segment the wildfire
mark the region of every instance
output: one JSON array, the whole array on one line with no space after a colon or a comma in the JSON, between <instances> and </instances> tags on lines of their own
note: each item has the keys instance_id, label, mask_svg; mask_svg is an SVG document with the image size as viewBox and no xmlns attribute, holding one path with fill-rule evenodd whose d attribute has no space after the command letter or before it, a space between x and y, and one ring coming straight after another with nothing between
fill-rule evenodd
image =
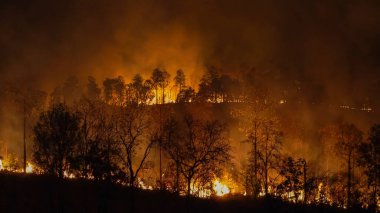
<instances>
[{"instance_id":1,"label":"wildfire","mask_svg":"<svg viewBox=\"0 0 380 213\"><path fill-rule=\"evenodd\" d=\"M33 173L33 165L31 163L27 163L26 172L27 173Z\"/></svg>"},{"instance_id":2,"label":"wildfire","mask_svg":"<svg viewBox=\"0 0 380 213\"><path fill-rule=\"evenodd\" d=\"M64 177L69 179L73 179L76 178L74 174L72 173L70 173L66 171L64 171Z\"/></svg>"},{"instance_id":3,"label":"wildfire","mask_svg":"<svg viewBox=\"0 0 380 213\"><path fill-rule=\"evenodd\" d=\"M227 185L226 185L222 183L218 180L215 180L213 184L213 189L215 192L217 196L223 196L230 193L230 190Z\"/></svg>"},{"instance_id":4,"label":"wildfire","mask_svg":"<svg viewBox=\"0 0 380 213\"><path fill-rule=\"evenodd\" d=\"M138 187L145 190L153 190L153 187L152 186L148 186L140 179L138 179Z\"/></svg>"}]
</instances>

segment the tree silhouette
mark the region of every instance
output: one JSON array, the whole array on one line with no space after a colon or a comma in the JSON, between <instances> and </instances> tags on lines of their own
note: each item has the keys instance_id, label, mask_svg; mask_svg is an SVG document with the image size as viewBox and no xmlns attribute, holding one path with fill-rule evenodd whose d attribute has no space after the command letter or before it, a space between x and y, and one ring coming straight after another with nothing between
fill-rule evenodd
<instances>
[{"instance_id":1,"label":"tree silhouette","mask_svg":"<svg viewBox=\"0 0 380 213\"><path fill-rule=\"evenodd\" d=\"M95 78L91 76L88 76L87 90L86 95L88 99L93 100L99 100L100 98L101 93L101 89L99 88Z\"/></svg>"},{"instance_id":2,"label":"tree silhouette","mask_svg":"<svg viewBox=\"0 0 380 213\"><path fill-rule=\"evenodd\" d=\"M219 73L216 67L212 66L207 68L206 73L202 76L200 84L199 83L198 99L202 102L212 101L212 102L216 103L220 95L221 90L220 79Z\"/></svg>"},{"instance_id":3,"label":"tree silhouette","mask_svg":"<svg viewBox=\"0 0 380 213\"><path fill-rule=\"evenodd\" d=\"M70 112L66 105L59 104L54 106L46 112L42 113L34 129L35 136L34 151L33 155L36 163L42 168L49 173L57 176L63 179L65 171L70 169L70 165L74 157L74 151L81 139L80 134L79 119L76 113Z\"/></svg>"},{"instance_id":4,"label":"tree silhouette","mask_svg":"<svg viewBox=\"0 0 380 213\"><path fill-rule=\"evenodd\" d=\"M62 87L62 90L63 100L67 105L71 105L76 101L78 101L81 96L81 92L78 79L74 76L69 76L71 77L67 78Z\"/></svg>"},{"instance_id":5,"label":"tree silhouette","mask_svg":"<svg viewBox=\"0 0 380 213\"><path fill-rule=\"evenodd\" d=\"M194 89L190 87L186 87L188 88L182 88L178 94L176 100L177 103L186 103L193 102L196 94Z\"/></svg>"},{"instance_id":6,"label":"tree silhouette","mask_svg":"<svg viewBox=\"0 0 380 213\"><path fill-rule=\"evenodd\" d=\"M149 118L148 113L145 107L140 105L129 105L122 108L117 112L116 120L115 139L119 146L119 150L118 155L123 164L127 170L128 178L128 182L131 187L137 186L136 181L140 171L145 164L147 158L155 141L150 139L147 134L150 122ZM144 151L139 159L137 152L140 148Z\"/></svg>"},{"instance_id":7,"label":"tree silhouette","mask_svg":"<svg viewBox=\"0 0 380 213\"><path fill-rule=\"evenodd\" d=\"M162 94L161 99L161 103L164 104L165 102L165 88L169 85L169 81L170 75L166 70L162 70L158 68L157 68L153 70L151 78L153 83L153 87L155 88L156 94L156 104L158 104L158 98L159 100L158 93L158 89L161 89Z\"/></svg>"},{"instance_id":8,"label":"tree silhouette","mask_svg":"<svg viewBox=\"0 0 380 213\"><path fill-rule=\"evenodd\" d=\"M239 118L242 132L244 132L247 138L245 141L252 145L252 149L249 153L250 156L248 168L245 175L246 175L247 186L252 187L248 191L252 190L253 195L256 199L262 187L264 190L265 194L268 194L269 183L271 178L270 175L271 171L277 170L276 166L279 162L282 142L282 133L279 129L279 122L274 112L274 107L272 102L260 99L256 99L248 103L246 106L239 110L235 110L233 113L235 117Z\"/></svg>"},{"instance_id":9,"label":"tree silhouette","mask_svg":"<svg viewBox=\"0 0 380 213\"><path fill-rule=\"evenodd\" d=\"M22 90L18 88L9 87L6 91L10 96L19 106L22 110L23 120L23 169L24 173L26 172L27 160L27 136L29 131L36 121L36 118L43 109L45 105L46 99L46 93L42 91L31 88L26 89Z\"/></svg>"},{"instance_id":10,"label":"tree silhouette","mask_svg":"<svg viewBox=\"0 0 380 213\"><path fill-rule=\"evenodd\" d=\"M269 184L275 179L270 176L270 171L276 171L278 162L281 158L282 138L282 132L278 128L278 121L275 119L271 119L263 122L263 127L262 142L258 144L258 162L259 170L262 180L264 187L264 192L267 196L269 192Z\"/></svg>"},{"instance_id":11,"label":"tree silhouette","mask_svg":"<svg viewBox=\"0 0 380 213\"><path fill-rule=\"evenodd\" d=\"M371 197L370 204L371 208L377 208L378 200L379 195L380 197L380 125L376 124L371 127L367 141L360 144L359 149L359 155L358 162L360 166L364 169L364 173L367 177L367 182L371 189Z\"/></svg>"},{"instance_id":12,"label":"tree silhouette","mask_svg":"<svg viewBox=\"0 0 380 213\"><path fill-rule=\"evenodd\" d=\"M180 70L177 70L176 75L174 78L175 84L179 89L179 91L183 91L182 90L186 85L186 78L185 74L182 69L178 69Z\"/></svg>"},{"instance_id":13,"label":"tree silhouette","mask_svg":"<svg viewBox=\"0 0 380 213\"><path fill-rule=\"evenodd\" d=\"M195 120L190 114L184 118L184 122L181 131L181 140L167 140L164 147L170 158L178 164L180 172L186 180L187 186L187 196L191 196L191 184L194 184L194 180L212 175L213 169L217 169L221 164L229 160L230 156L229 154L230 148L225 135L226 134L225 126L217 121L205 121Z\"/></svg>"},{"instance_id":14,"label":"tree silhouette","mask_svg":"<svg viewBox=\"0 0 380 213\"><path fill-rule=\"evenodd\" d=\"M356 154L358 146L362 141L362 132L353 124L343 123L337 126L336 133L337 141L335 147L336 152L339 157L346 161L347 167L347 198L346 203L348 208L351 207L352 201L352 172L355 161L354 158Z\"/></svg>"},{"instance_id":15,"label":"tree silhouette","mask_svg":"<svg viewBox=\"0 0 380 213\"><path fill-rule=\"evenodd\" d=\"M304 187L304 183L302 180L302 174L303 176L302 168L304 163L304 159L300 159L296 160L291 157L287 157L287 158L283 160L281 165L280 166L280 175L282 175L284 179L280 185L278 186L279 190L287 193L288 195L288 199L292 199L293 198L289 196L292 192L294 197L295 202L298 202L301 191Z\"/></svg>"},{"instance_id":16,"label":"tree silhouette","mask_svg":"<svg viewBox=\"0 0 380 213\"><path fill-rule=\"evenodd\" d=\"M258 148L258 144L261 143L262 139L261 135L263 134L263 125L264 121L268 119L266 111L268 108L263 102L259 101L255 101L250 104L247 108L240 111L236 111L235 114L241 121L242 130L246 135L247 139L248 140L244 141L252 144L252 149L250 153L251 160L249 167L250 167L247 171L247 177L250 176L249 181L251 183L246 186L252 186L253 197L257 198L260 190L260 184L258 176L259 169L258 160L259 151ZM253 171L253 175L248 174Z\"/></svg>"},{"instance_id":17,"label":"tree silhouette","mask_svg":"<svg viewBox=\"0 0 380 213\"><path fill-rule=\"evenodd\" d=\"M127 85L127 96L128 102L132 103L141 104L148 104L151 100L153 97L153 95L151 91L151 82L149 81L144 81L144 80L141 75L138 74L133 77L132 82Z\"/></svg>"},{"instance_id":18,"label":"tree silhouette","mask_svg":"<svg viewBox=\"0 0 380 213\"><path fill-rule=\"evenodd\" d=\"M126 87L123 77L120 76L116 78L109 78L105 79L103 83L104 89L104 98L106 103L121 106L124 104L125 97Z\"/></svg>"}]
</instances>

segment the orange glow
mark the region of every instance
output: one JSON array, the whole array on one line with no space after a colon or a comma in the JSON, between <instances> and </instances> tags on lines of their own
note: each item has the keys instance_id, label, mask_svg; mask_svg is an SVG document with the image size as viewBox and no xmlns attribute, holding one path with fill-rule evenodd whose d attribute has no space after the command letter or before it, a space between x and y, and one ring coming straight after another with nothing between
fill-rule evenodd
<instances>
[{"instance_id":1,"label":"orange glow","mask_svg":"<svg viewBox=\"0 0 380 213\"><path fill-rule=\"evenodd\" d=\"M27 173L33 173L33 165L31 163L27 163L26 172Z\"/></svg>"},{"instance_id":2,"label":"orange glow","mask_svg":"<svg viewBox=\"0 0 380 213\"><path fill-rule=\"evenodd\" d=\"M2 159L0 159L0 171L3 170L4 170L4 166L3 165Z\"/></svg>"},{"instance_id":3,"label":"orange glow","mask_svg":"<svg viewBox=\"0 0 380 213\"><path fill-rule=\"evenodd\" d=\"M230 193L230 190L228 186L222 183L217 179L215 181L214 179L213 185L213 189L215 192L217 196L223 196Z\"/></svg>"}]
</instances>

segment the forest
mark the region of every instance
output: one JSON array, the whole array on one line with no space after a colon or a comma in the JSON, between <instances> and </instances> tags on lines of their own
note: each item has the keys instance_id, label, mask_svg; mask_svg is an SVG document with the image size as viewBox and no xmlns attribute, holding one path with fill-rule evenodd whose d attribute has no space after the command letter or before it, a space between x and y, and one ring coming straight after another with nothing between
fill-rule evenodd
<instances>
[{"instance_id":1,"label":"forest","mask_svg":"<svg viewBox=\"0 0 380 213\"><path fill-rule=\"evenodd\" d=\"M307 145L311 137L303 136L302 126L290 126L297 119L285 115L284 107L289 104L289 98L272 96L270 87L254 83L257 76L232 77L215 67L208 67L196 88L188 85L185 72L179 69L173 77L163 68L155 68L147 79L137 73L129 83L121 76L105 79L99 85L94 77L89 76L84 87L73 75L50 93L32 89L24 92L9 87L7 93L23 106L24 122L24 137L23 160L10 152L0 158L0 173L31 173L56 177L60 179L75 179L130 188L133 195L135 189L159 191L190 199L198 197L207 199L245 197L257 200L269 197L301 205L320 205L346 209L366 209L370 211L379 211L380 181L380 124L373 124L365 133L354 124L344 120L335 120L317 130L314 145ZM27 144L26 137L31 140Z\"/></svg>"},{"instance_id":2,"label":"forest","mask_svg":"<svg viewBox=\"0 0 380 213\"><path fill-rule=\"evenodd\" d=\"M0 212L223 212L380 212L380 0L374 0L87 0L2 0L0 4Z\"/></svg>"}]
</instances>

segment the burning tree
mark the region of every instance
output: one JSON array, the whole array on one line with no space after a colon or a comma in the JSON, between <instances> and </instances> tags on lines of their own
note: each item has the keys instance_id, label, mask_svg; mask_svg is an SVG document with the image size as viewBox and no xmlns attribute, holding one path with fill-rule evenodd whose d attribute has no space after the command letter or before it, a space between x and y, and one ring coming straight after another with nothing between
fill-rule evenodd
<instances>
[{"instance_id":1,"label":"burning tree","mask_svg":"<svg viewBox=\"0 0 380 213\"><path fill-rule=\"evenodd\" d=\"M359 155L358 162L360 166L364 169L364 172L367 177L367 182L369 188L370 186L370 190L371 198L369 204L372 209L377 207L380 194L380 135L380 124L376 124L371 127L369 134L368 140L360 144L359 151Z\"/></svg>"},{"instance_id":2,"label":"burning tree","mask_svg":"<svg viewBox=\"0 0 380 213\"><path fill-rule=\"evenodd\" d=\"M220 92L221 88L220 83L220 76L217 68L213 66L212 66L207 69L205 74L202 77L201 81L199 85L198 97L199 101L204 102L211 101L217 104L218 98L220 98Z\"/></svg>"},{"instance_id":3,"label":"burning tree","mask_svg":"<svg viewBox=\"0 0 380 213\"><path fill-rule=\"evenodd\" d=\"M185 74L182 69L178 69L180 70L177 70L176 75L174 78L175 86L177 86L179 88L179 92L183 90L181 89L184 89L186 85L186 78Z\"/></svg>"},{"instance_id":4,"label":"burning tree","mask_svg":"<svg viewBox=\"0 0 380 213\"><path fill-rule=\"evenodd\" d=\"M98 180L104 180L111 181L120 178L119 176L121 172L116 163L117 144L115 140L115 116L113 113L112 108L100 100L98 99L93 100L88 98L82 98L76 106L80 116L81 142L77 147L75 151L76 156L75 159L76 163L75 164L76 168L79 172L79 175L86 178L92 177Z\"/></svg>"},{"instance_id":5,"label":"burning tree","mask_svg":"<svg viewBox=\"0 0 380 213\"><path fill-rule=\"evenodd\" d=\"M254 99L244 108L240 111L235 111L235 116L241 119L242 123L242 130L246 135L247 139L245 142L252 143L252 150L249 152L250 156L248 169L246 173L246 182L251 184L246 184L252 191L254 197L257 197L261 189L264 189L264 193L268 194L269 184L273 180L270 175L272 172L277 170L276 166L280 159L280 153L282 142L282 132L278 129L279 124L274 112L274 108L272 103L264 99L259 99Z\"/></svg>"},{"instance_id":6,"label":"burning tree","mask_svg":"<svg viewBox=\"0 0 380 213\"><path fill-rule=\"evenodd\" d=\"M39 166L47 172L62 178L64 177L64 171L70 169L70 164L73 158L75 147L80 143L81 135L79 124L80 120L77 114L70 112L66 105L61 104L54 105L46 112L42 113L34 129L35 136L34 151L34 160Z\"/></svg>"},{"instance_id":7,"label":"burning tree","mask_svg":"<svg viewBox=\"0 0 380 213\"><path fill-rule=\"evenodd\" d=\"M252 188L253 195L256 199L260 191L260 183L258 177L258 144L261 142L262 128L263 123L267 118L265 111L268 109L265 104L259 101L255 101L248 106L245 110L237 112L237 116L241 119L243 128L242 129L246 136L248 140L244 141L252 144L252 150L250 154L251 160L250 158L250 163L247 170L246 177L247 187Z\"/></svg>"},{"instance_id":8,"label":"burning tree","mask_svg":"<svg viewBox=\"0 0 380 213\"><path fill-rule=\"evenodd\" d=\"M282 182L278 187L278 188L280 192L284 192L288 194L287 198L295 201L297 203L301 194L301 190L304 189L304 180L302 180L303 176L302 168L303 168L304 163L304 159L300 159L296 160L291 157L287 157L287 158L283 160L280 169L280 174L285 178Z\"/></svg>"},{"instance_id":9,"label":"burning tree","mask_svg":"<svg viewBox=\"0 0 380 213\"><path fill-rule=\"evenodd\" d=\"M163 135L164 141L163 145L166 152L170 157L173 163L173 165L169 165L169 166L173 166L174 164L175 170L175 177L174 190L178 195L180 191L180 164L179 153L180 149L179 144L182 139L182 135L180 134L180 130L179 123L174 117L170 116L164 123L164 128Z\"/></svg>"},{"instance_id":10,"label":"burning tree","mask_svg":"<svg viewBox=\"0 0 380 213\"><path fill-rule=\"evenodd\" d=\"M171 159L178 165L179 171L186 180L187 186L187 196L191 196L191 184L202 183L205 179L211 182L210 177L215 174L216 170L220 168L221 164L229 160L230 156L229 153L230 147L225 136L226 130L224 125L217 121L202 121L194 119L192 116L186 116L181 124L181 129L175 131L180 131L179 138L175 139L171 133L165 134L168 136L164 147Z\"/></svg>"},{"instance_id":11,"label":"burning tree","mask_svg":"<svg viewBox=\"0 0 380 213\"><path fill-rule=\"evenodd\" d=\"M106 103L120 106L124 104L125 98L126 86L123 77L120 76L116 78L109 78L105 79L103 83L104 89L104 99Z\"/></svg>"},{"instance_id":12,"label":"burning tree","mask_svg":"<svg viewBox=\"0 0 380 213\"><path fill-rule=\"evenodd\" d=\"M183 89L178 93L176 100L177 103L186 103L193 102L195 99L196 95L195 91L192 87L188 87Z\"/></svg>"},{"instance_id":13,"label":"burning tree","mask_svg":"<svg viewBox=\"0 0 380 213\"><path fill-rule=\"evenodd\" d=\"M347 191L347 198L346 203L347 207L351 207L352 201L352 193L351 195L352 187L353 169L358 146L362 141L362 133L355 125L346 123L342 123L337 127L336 132L337 141L335 145L336 154L346 162L347 166L347 183L346 187Z\"/></svg>"},{"instance_id":14,"label":"burning tree","mask_svg":"<svg viewBox=\"0 0 380 213\"><path fill-rule=\"evenodd\" d=\"M88 82L86 86L86 97L90 100L100 100L101 90L96 82L96 79L94 77L90 76L88 76Z\"/></svg>"},{"instance_id":15,"label":"burning tree","mask_svg":"<svg viewBox=\"0 0 380 213\"><path fill-rule=\"evenodd\" d=\"M156 100L156 104L158 104L159 97L158 94L158 90L161 89L162 94L161 98L161 103L164 104L165 102L165 88L169 85L169 81L170 75L166 70L162 70L158 68L157 68L153 70L151 78L152 82L153 85L152 85L155 90L156 97L155 95Z\"/></svg>"},{"instance_id":16,"label":"burning tree","mask_svg":"<svg viewBox=\"0 0 380 213\"><path fill-rule=\"evenodd\" d=\"M278 130L278 122L275 118L274 120L269 120L263 123L263 133L262 138L263 136L262 142L258 144L258 153L257 153L259 161L258 166L259 166L259 170L263 184L264 190L265 195L268 195L269 191L269 187L270 183L274 183L276 177L272 177L271 174L272 172L277 173L277 166L281 157L280 152L282 144L282 132Z\"/></svg>"},{"instance_id":17,"label":"burning tree","mask_svg":"<svg viewBox=\"0 0 380 213\"><path fill-rule=\"evenodd\" d=\"M12 87L6 88L6 95L8 95L19 105L23 112L23 169L24 173L26 172L27 162L27 139L29 134L29 130L31 130L44 106L46 99L46 93L42 91L31 88L26 89L22 90Z\"/></svg>"},{"instance_id":18,"label":"burning tree","mask_svg":"<svg viewBox=\"0 0 380 213\"><path fill-rule=\"evenodd\" d=\"M152 100L153 96L151 89L151 81L149 80L144 80L140 74L136 74L133 78L131 83L127 84L127 102L131 103L140 104L147 104Z\"/></svg>"},{"instance_id":19,"label":"burning tree","mask_svg":"<svg viewBox=\"0 0 380 213\"><path fill-rule=\"evenodd\" d=\"M119 145L119 150L118 155L123 164L127 170L128 178L128 182L130 186L136 186L136 182L138 175L140 171L143 167L155 141L149 139L146 133L149 127L150 122L149 118L148 113L145 106L141 105L133 104L128 104L127 106L117 109L118 110L116 118L115 139ZM143 153L138 160L138 153L136 152L140 149L143 149Z\"/></svg>"}]
</instances>

